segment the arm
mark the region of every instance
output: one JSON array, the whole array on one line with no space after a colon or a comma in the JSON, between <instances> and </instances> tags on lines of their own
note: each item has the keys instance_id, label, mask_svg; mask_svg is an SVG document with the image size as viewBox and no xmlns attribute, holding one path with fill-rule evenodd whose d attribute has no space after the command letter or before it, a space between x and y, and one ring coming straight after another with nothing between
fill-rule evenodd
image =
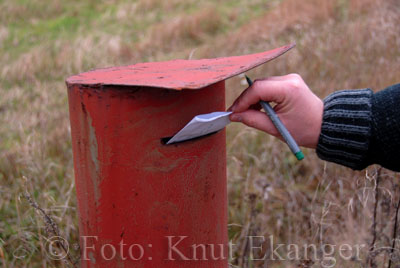
<instances>
[{"instance_id":1,"label":"arm","mask_svg":"<svg viewBox=\"0 0 400 268\"><path fill-rule=\"evenodd\" d=\"M259 100L270 101L276 103L275 110L280 118L299 145L316 149L318 156L322 159L341 164L356 169L362 169L371 164L376 163L393 170L400 171L400 159L398 155L400 151L400 84L391 87L375 94L370 89L341 91L336 92L327 97L324 102L312 93L299 75L292 74L287 76L273 77L261 80L256 80L254 84L243 92L230 108L234 112L231 116L232 121L242 122L247 125L264 131L280 138L279 134L267 116L261 112L257 104Z\"/></svg>"},{"instance_id":2,"label":"arm","mask_svg":"<svg viewBox=\"0 0 400 268\"><path fill-rule=\"evenodd\" d=\"M400 172L400 83L387 88L375 94L369 89L357 90L346 90L333 93L324 100L324 106L323 121L317 149L317 153L320 158L329 161L337 163L356 169L360 170L371 164L379 164L384 167Z\"/></svg>"}]
</instances>

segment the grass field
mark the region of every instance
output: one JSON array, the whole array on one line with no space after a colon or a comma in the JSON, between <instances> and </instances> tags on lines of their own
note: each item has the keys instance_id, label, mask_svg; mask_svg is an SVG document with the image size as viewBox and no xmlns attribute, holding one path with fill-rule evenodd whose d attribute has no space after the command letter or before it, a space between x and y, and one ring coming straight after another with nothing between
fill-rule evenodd
<instances>
[{"instance_id":1,"label":"grass field","mask_svg":"<svg viewBox=\"0 0 400 268\"><path fill-rule=\"evenodd\" d=\"M400 80L400 5L398 0L239 0L235 1L211 0L137 0L71 1L53 0L0 0L0 266L5 267L72 267L71 262L53 261L46 254L46 239L49 235L49 225L44 223L42 213L31 205L36 203L53 218L61 234L71 243L71 260L79 259L78 238L77 216L65 77L94 68L180 58L187 59L207 58L260 52L296 41L297 47L286 55L248 73L254 78L298 72L316 94L323 97L336 90L368 87L379 90ZM321 252L306 257L303 253L300 261L255 261L248 258L248 235L274 237L276 243L351 245L367 245L360 249L359 256L353 255L346 260L332 253L336 257L336 267L385 267L392 256L392 268L400 264L399 245L392 250L395 218L400 194L400 176L375 166L361 172L357 172L319 160L313 151L306 150L306 160L298 163L283 143L265 134L238 124L231 124L227 129L229 197L229 237L237 246L231 263L233 267L319 267L331 264L321 257ZM227 104L231 103L245 87L242 77L235 77L227 81ZM263 253L272 251L266 242Z\"/></svg>"}]
</instances>

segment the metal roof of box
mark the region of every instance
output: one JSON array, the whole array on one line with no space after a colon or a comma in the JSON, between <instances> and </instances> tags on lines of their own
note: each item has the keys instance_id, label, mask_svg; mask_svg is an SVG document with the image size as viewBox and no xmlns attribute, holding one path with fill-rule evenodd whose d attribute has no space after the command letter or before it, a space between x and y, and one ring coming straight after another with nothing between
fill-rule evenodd
<instances>
[{"instance_id":1,"label":"metal roof of box","mask_svg":"<svg viewBox=\"0 0 400 268\"><path fill-rule=\"evenodd\" d=\"M176 90L187 89L198 89L202 88L242 73L269 61L283 54L295 46L295 43L261 53L240 56L224 57L211 59L189 60L175 60L160 62L154 62L142 63L126 66L97 69L69 77L66 81L69 86L76 84L89 86L100 85L137 86L163 88Z\"/></svg>"}]
</instances>

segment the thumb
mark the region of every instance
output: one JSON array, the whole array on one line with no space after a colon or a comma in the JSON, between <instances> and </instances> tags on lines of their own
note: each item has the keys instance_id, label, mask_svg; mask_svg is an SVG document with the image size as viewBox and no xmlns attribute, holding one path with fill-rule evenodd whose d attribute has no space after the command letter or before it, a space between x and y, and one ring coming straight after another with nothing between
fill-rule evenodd
<instances>
[{"instance_id":1,"label":"thumb","mask_svg":"<svg viewBox=\"0 0 400 268\"><path fill-rule=\"evenodd\" d=\"M271 135L276 136L280 136L279 132L277 130L270 119L268 117L264 112L255 110L246 110L246 111L238 113L232 113L230 116L230 120L233 122L241 122L250 127L256 128L257 129L268 133Z\"/></svg>"}]
</instances>

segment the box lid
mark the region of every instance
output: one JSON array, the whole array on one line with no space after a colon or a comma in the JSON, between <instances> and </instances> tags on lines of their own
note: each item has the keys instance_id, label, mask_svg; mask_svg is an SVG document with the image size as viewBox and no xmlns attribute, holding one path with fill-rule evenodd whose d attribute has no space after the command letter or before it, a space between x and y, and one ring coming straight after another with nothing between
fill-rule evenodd
<instances>
[{"instance_id":1,"label":"box lid","mask_svg":"<svg viewBox=\"0 0 400 268\"><path fill-rule=\"evenodd\" d=\"M97 69L69 77L66 81L67 85L84 85L88 86L101 85L138 86L163 88L176 90L187 89L200 89L247 71L271 60L283 54L295 46L295 43L261 53L240 56L224 57L211 59L189 60L175 60L160 62L152 62L142 63L126 66Z\"/></svg>"}]
</instances>

